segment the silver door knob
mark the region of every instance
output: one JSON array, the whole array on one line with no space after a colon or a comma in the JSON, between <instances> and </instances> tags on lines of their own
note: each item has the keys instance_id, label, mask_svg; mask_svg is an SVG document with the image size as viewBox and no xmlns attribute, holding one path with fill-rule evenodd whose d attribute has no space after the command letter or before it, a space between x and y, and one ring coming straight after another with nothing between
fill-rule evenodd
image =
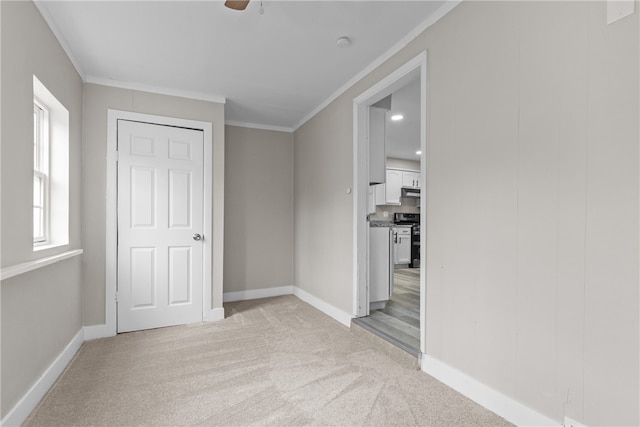
<instances>
[{"instance_id":1,"label":"silver door knob","mask_svg":"<svg viewBox=\"0 0 640 427\"><path fill-rule=\"evenodd\" d=\"M198 241L202 240L202 236L199 234L197 233L193 235L193 240Z\"/></svg>"}]
</instances>

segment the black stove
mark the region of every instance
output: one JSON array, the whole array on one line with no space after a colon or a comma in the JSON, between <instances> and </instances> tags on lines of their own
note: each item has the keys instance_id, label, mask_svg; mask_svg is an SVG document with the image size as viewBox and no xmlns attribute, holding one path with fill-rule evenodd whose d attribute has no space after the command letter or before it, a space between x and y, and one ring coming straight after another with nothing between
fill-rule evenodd
<instances>
[{"instance_id":1,"label":"black stove","mask_svg":"<svg viewBox=\"0 0 640 427\"><path fill-rule=\"evenodd\" d=\"M402 224L419 225L420 223L420 214L410 213L394 213L394 223L397 224Z\"/></svg>"},{"instance_id":2,"label":"black stove","mask_svg":"<svg viewBox=\"0 0 640 427\"><path fill-rule=\"evenodd\" d=\"M410 213L394 213L394 224L411 225L411 263L408 265L412 268L420 268L420 214Z\"/></svg>"}]
</instances>

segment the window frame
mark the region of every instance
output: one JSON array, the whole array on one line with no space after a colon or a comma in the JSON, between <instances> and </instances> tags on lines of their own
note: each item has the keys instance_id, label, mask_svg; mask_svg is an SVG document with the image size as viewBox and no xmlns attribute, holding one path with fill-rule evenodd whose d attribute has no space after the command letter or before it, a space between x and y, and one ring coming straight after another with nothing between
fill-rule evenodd
<instances>
[{"instance_id":1,"label":"window frame","mask_svg":"<svg viewBox=\"0 0 640 427\"><path fill-rule=\"evenodd\" d=\"M46 138L46 144L41 146L45 149L42 153L43 158L41 164L46 177L45 189L46 217L44 222L46 229L46 239L41 242L33 242L33 252L45 251L63 246L69 245L70 240L70 112L56 97L37 77L33 74L33 100L45 111L42 135ZM38 229L33 224L33 215L38 213L32 209L32 241L34 232L33 228ZM34 180L34 187L40 181ZM34 154L40 155L37 149ZM34 201L38 202L37 196ZM34 124L34 134L36 129ZM34 156L34 165L36 160Z\"/></svg>"},{"instance_id":2,"label":"window frame","mask_svg":"<svg viewBox=\"0 0 640 427\"><path fill-rule=\"evenodd\" d=\"M32 230L34 247L46 245L50 243L50 192L49 161L50 143L49 120L50 110L35 96L33 101L34 109L34 153L33 176L34 180L33 189L33 217L34 225ZM38 227L41 231L40 235L36 235L36 217L35 212L38 208L41 213ZM40 181L40 186L39 197L36 193L36 181Z\"/></svg>"}]
</instances>

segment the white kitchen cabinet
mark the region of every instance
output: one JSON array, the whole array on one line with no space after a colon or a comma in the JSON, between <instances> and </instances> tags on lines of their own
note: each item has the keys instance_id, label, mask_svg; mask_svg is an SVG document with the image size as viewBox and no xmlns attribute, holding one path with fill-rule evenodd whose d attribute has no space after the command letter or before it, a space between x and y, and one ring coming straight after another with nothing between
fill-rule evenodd
<instances>
[{"instance_id":1,"label":"white kitchen cabinet","mask_svg":"<svg viewBox=\"0 0 640 427\"><path fill-rule=\"evenodd\" d=\"M392 230L393 252L394 265L409 264L411 261L411 227L393 227Z\"/></svg>"},{"instance_id":2,"label":"white kitchen cabinet","mask_svg":"<svg viewBox=\"0 0 640 427\"><path fill-rule=\"evenodd\" d=\"M386 184L382 183L384 184L379 184L374 186L375 188L375 201L376 205L386 205Z\"/></svg>"},{"instance_id":3,"label":"white kitchen cabinet","mask_svg":"<svg viewBox=\"0 0 640 427\"><path fill-rule=\"evenodd\" d=\"M402 173L402 187L409 188L420 188L420 173L416 172L404 171Z\"/></svg>"},{"instance_id":4,"label":"white kitchen cabinet","mask_svg":"<svg viewBox=\"0 0 640 427\"><path fill-rule=\"evenodd\" d=\"M369 110L369 154L370 158L369 165L369 183L374 184L385 183L385 169L386 159L385 136L386 116L387 110L371 106Z\"/></svg>"},{"instance_id":5,"label":"white kitchen cabinet","mask_svg":"<svg viewBox=\"0 0 640 427\"><path fill-rule=\"evenodd\" d=\"M376 193L376 201L378 205L400 205L400 201L402 182L402 171L390 169L387 169L386 174L386 181L384 185L377 186Z\"/></svg>"},{"instance_id":6,"label":"white kitchen cabinet","mask_svg":"<svg viewBox=\"0 0 640 427\"><path fill-rule=\"evenodd\" d=\"M375 214L376 212L376 194L375 187L374 185L370 185L368 191L368 214Z\"/></svg>"},{"instance_id":7,"label":"white kitchen cabinet","mask_svg":"<svg viewBox=\"0 0 640 427\"><path fill-rule=\"evenodd\" d=\"M369 282L370 302L372 303L389 300L390 294L390 285L391 267L390 263L391 259L390 254L390 227L370 227L369 274Z\"/></svg>"},{"instance_id":8,"label":"white kitchen cabinet","mask_svg":"<svg viewBox=\"0 0 640 427\"><path fill-rule=\"evenodd\" d=\"M392 169L386 169L386 182L375 186L375 196L377 205L400 205L400 199L402 192L402 188L410 188L419 189L421 174L418 172L407 171Z\"/></svg>"}]
</instances>

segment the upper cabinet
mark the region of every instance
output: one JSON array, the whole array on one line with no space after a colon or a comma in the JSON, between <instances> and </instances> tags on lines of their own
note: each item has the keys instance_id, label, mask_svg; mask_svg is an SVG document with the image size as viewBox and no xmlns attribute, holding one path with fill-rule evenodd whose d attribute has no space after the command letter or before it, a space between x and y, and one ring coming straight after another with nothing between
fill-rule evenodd
<instances>
[{"instance_id":1,"label":"upper cabinet","mask_svg":"<svg viewBox=\"0 0 640 427\"><path fill-rule=\"evenodd\" d=\"M375 197L377 205L400 205L400 200L403 176L402 178L402 170L386 169L386 182L383 184L376 185L376 192Z\"/></svg>"},{"instance_id":2,"label":"upper cabinet","mask_svg":"<svg viewBox=\"0 0 640 427\"><path fill-rule=\"evenodd\" d=\"M393 169L386 169L386 182L383 184L375 185L375 197L376 205L400 205L400 199L402 192L402 188L408 188L419 189L421 174L418 172Z\"/></svg>"},{"instance_id":3,"label":"upper cabinet","mask_svg":"<svg viewBox=\"0 0 640 427\"><path fill-rule=\"evenodd\" d=\"M403 178L402 175L402 171L397 170L387 169L386 174L386 200L387 204L400 204L400 200L402 183Z\"/></svg>"},{"instance_id":4,"label":"upper cabinet","mask_svg":"<svg viewBox=\"0 0 640 427\"><path fill-rule=\"evenodd\" d=\"M368 188L368 206L367 213L370 214L375 214L376 212L376 187L375 185L370 185Z\"/></svg>"},{"instance_id":5,"label":"upper cabinet","mask_svg":"<svg viewBox=\"0 0 640 427\"><path fill-rule=\"evenodd\" d=\"M382 108L371 106L369 110L369 154L370 158L369 167L369 180L370 184L379 184L385 182L385 171L386 155L385 148L386 114L387 110Z\"/></svg>"},{"instance_id":6,"label":"upper cabinet","mask_svg":"<svg viewBox=\"0 0 640 427\"><path fill-rule=\"evenodd\" d=\"M416 188L414 189L420 188L420 177L421 177L420 173L416 172L402 171L402 187L407 188Z\"/></svg>"}]
</instances>

